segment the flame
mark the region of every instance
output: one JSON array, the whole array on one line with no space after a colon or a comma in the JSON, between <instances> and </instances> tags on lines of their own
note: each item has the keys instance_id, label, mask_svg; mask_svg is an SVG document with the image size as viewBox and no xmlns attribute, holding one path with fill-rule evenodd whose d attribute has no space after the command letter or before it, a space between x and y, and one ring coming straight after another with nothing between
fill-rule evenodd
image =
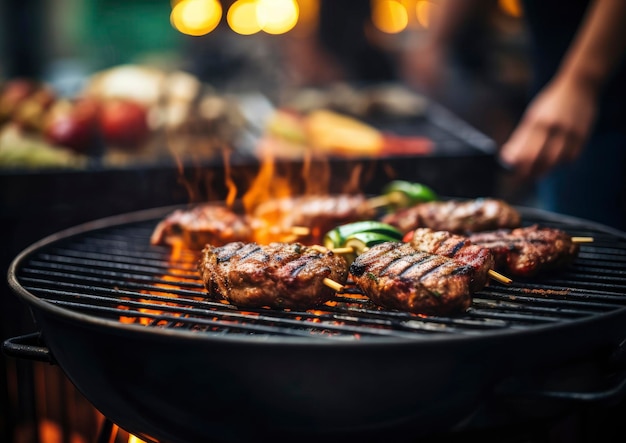
<instances>
[{"instance_id":1,"label":"flame","mask_svg":"<svg viewBox=\"0 0 626 443\"><path fill-rule=\"evenodd\" d=\"M273 198L287 197L292 195L291 185L287 177L280 176L277 170L275 159L271 154L267 154L262 162L258 173L252 183L249 189L242 198L243 205L247 213L253 213L258 205Z\"/></svg>"},{"instance_id":2,"label":"flame","mask_svg":"<svg viewBox=\"0 0 626 443\"><path fill-rule=\"evenodd\" d=\"M322 194L327 193L330 185L331 170L329 161L317 157L313 163L314 158L310 155L305 155L302 172L302 177L305 183L305 193L309 195Z\"/></svg>"},{"instance_id":3,"label":"flame","mask_svg":"<svg viewBox=\"0 0 626 443\"><path fill-rule=\"evenodd\" d=\"M300 227L285 226L284 220L285 214L284 209L279 205L261 210L260 205L299 194L310 195L328 193L330 173L330 167L328 161L323 161L312 163L311 156L305 156L300 170L298 172L297 166L286 164L277 164L274 157L270 153L266 153L258 171L247 192L241 197L245 213L254 215L253 229L254 233L254 240L259 243L264 244L274 241L292 242L301 238ZM307 233L313 233L316 227L307 227Z\"/></svg>"},{"instance_id":4,"label":"flame","mask_svg":"<svg viewBox=\"0 0 626 443\"><path fill-rule=\"evenodd\" d=\"M225 174L225 183L227 190L226 203L228 207L232 207L235 201L237 194L237 187L232 177L232 170L230 160L230 152L227 150L223 150L223 158Z\"/></svg>"},{"instance_id":5,"label":"flame","mask_svg":"<svg viewBox=\"0 0 626 443\"><path fill-rule=\"evenodd\" d=\"M363 170L363 164L360 163L351 168L351 172L348 180L346 184L346 189L345 187L344 192L353 192L352 190L358 189L360 185L360 180Z\"/></svg>"},{"instance_id":6,"label":"flame","mask_svg":"<svg viewBox=\"0 0 626 443\"><path fill-rule=\"evenodd\" d=\"M170 262L172 266L165 275L159 276L163 282L154 283L154 287L163 290L143 290L142 293L175 299L180 298L175 294L169 290L177 290L181 288L180 284L187 282L193 283L197 280L195 266L197 260L197 256L189 256L190 252L185 247L181 240L171 242L171 249ZM119 322L127 324L140 324L146 326L150 324L155 320L151 317L164 315L166 311L156 309L160 306L170 306L174 307L179 306L175 301L169 302L151 299L140 298L136 300L141 303L150 306L150 308L142 307L136 311L147 315L145 317L138 314L131 316L119 316ZM118 305L117 308L124 311L129 311L133 308L125 305ZM185 271L180 265L186 263L193 266ZM168 312L172 316L180 316L181 314L177 312ZM191 298L196 300L204 300L204 297L200 296ZM131 299L127 297L120 298L129 302Z\"/></svg>"},{"instance_id":7,"label":"flame","mask_svg":"<svg viewBox=\"0 0 626 443\"><path fill-rule=\"evenodd\" d=\"M183 257L186 250L183 242L181 238L173 238L170 243L171 247L170 254L170 261L175 262L181 261Z\"/></svg>"},{"instance_id":8,"label":"flame","mask_svg":"<svg viewBox=\"0 0 626 443\"><path fill-rule=\"evenodd\" d=\"M182 185L185 189L189 198L189 202L198 202L202 200L200 195L197 177L195 182L191 182L185 175L185 166L181 157L173 148L174 144L170 140L167 145L170 149L171 156L176 165L177 169L178 177L178 183ZM211 174L210 170L207 174Z\"/></svg>"}]
</instances>

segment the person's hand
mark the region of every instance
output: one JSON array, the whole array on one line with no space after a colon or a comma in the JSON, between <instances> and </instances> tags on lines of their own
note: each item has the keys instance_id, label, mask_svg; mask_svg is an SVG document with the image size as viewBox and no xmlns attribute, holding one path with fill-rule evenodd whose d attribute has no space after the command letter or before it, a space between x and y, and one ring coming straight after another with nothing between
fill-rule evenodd
<instances>
[{"instance_id":1,"label":"person's hand","mask_svg":"<svg viewBox=\"0 0 626 443\"><path fill-rule=\"evenodd\" d=\"M596 95L591 91L564 81L555 81L543 89L541 93L530 103L521 120L509 139L502 147L499 154L502 161L513 168L516 177L521 180L542 177L559 164L573 161L579 156L591 130L597 111Z\"/></svg>"}]
</instances>

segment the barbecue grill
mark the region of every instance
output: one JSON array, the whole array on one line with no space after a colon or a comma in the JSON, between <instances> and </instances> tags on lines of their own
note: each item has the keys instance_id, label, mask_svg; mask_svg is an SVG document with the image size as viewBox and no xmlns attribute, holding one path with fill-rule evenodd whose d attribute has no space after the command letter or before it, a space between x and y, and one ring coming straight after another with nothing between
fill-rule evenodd
<instances>
[{"instance_id":1,"label":"barbecue grill","mask_svg":"<svg viewBox=\"0 0 626 443\"><path fill-rule=\"evenodd\" d=\"M519 208L525 225L534 223L563 229L573 236L593 236L594 242L581 244L580 254L571 268L504 285L494 282L476 294L468 312L452 316L424 316L378 308L351 286L314 311L239 309L220 300L207 298L196 268L198 253L151 245L148 239L157 223L176 208L166 207L98 220L52 235L26 249L14 259L7 278L14 293L28 305L40 330L35 334L7 339L2 347L8 355L56 363L90 402L111 421L146 440L166 442L227 441L258 441L287 437L303 440L389 437L409 432L414 436L467 427L480 422L475 412L495 404L500 415L519 416L523 404L524 414L551 415L581 403L612 402L622 398L626 385L619 368L623 340L626 336L626 234L598 224L528 208ZM590 358L598 365L573 379L553 375Z\"/></svg>"}]
</instances>

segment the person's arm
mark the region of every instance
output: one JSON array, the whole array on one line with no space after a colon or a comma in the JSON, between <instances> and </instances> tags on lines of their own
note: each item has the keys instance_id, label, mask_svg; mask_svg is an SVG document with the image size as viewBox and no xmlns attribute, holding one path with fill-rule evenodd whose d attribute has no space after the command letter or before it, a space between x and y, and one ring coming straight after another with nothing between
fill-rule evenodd
<instances>
[{"instance_id":1,"label":"person's arm","mask_svg":"<svg viewBox=\"0 0 626 443\"><path fill-rule=\"evenodd\" d=\"M605 81L619 61L626 47L626 3L622 0L596 0L591 5L579 32L576 37L562 64L557 77L558 81L571 82L582 88L589 88L598 96Z\"/></svg>"},{"instance_id":2,"label":"person's arm","mask_svg":"<svg viewBox=\"0 0 626 443\"><path fill-rule=\"evenodd\" d=\"M520 123L500 151L500 156L504 163L512 165L521 179L543 175L560 163L574 160L578 157L592 129L596 117L599 97L606 82L623 56L626 46L626 0L597 0L591 3L577 34L564 57L556 74L531 103L524 114Z\"/></svg>"}]
</instances>

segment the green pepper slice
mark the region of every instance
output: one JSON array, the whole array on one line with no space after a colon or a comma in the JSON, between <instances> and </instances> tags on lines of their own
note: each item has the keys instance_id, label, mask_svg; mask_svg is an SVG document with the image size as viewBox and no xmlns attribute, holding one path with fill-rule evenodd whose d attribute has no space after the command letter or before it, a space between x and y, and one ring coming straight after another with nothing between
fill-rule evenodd
<instances>
[{"instance_id":1,"label":"green pepper slice","mask_svg":"<svg viewBox=\"0 0 626 443\"><path fill-rule=\"evenodd\" d=\"M384 235L399 241L402 237L402 232L395 227L391 225L377 221L360 221L339 226L325 234L323 241L324 246L330 249L340 247L344 247L346 239L353 235L361 233L374 233Z\"/></svg>"},{"instance_id":2,"label":"green pepper slice","mask_svg":"<svg viewBox=\"0 0 626 443\"><path fill-rule=\"evenodd\" d=\"M398 208L411 206L419 203L438 200L438 197L434 190L422 184L399 180L395 180L386 185L383 189L383 195L388 196L392 206Z\"/></svg>"}]
</instances>

